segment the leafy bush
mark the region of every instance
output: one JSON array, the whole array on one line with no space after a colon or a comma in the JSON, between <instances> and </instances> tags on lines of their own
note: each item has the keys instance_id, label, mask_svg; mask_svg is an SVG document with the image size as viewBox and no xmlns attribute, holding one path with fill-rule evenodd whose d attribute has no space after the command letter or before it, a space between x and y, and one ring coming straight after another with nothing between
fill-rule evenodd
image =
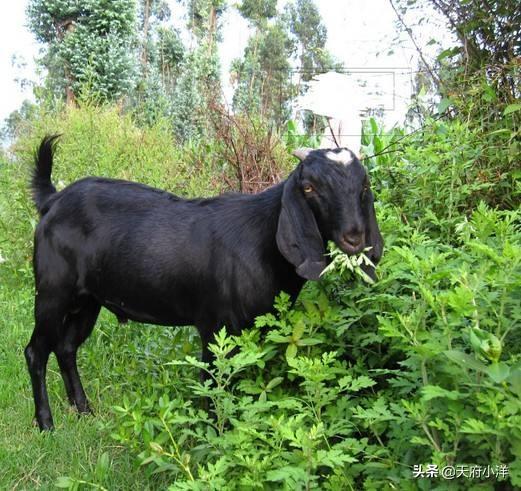
<instances>
[{"instance_id":1,"label":"leafy bush","mask_svg":"<svg viewBox=\"0 0 521 491\"><path fill-rule=\"evenodd\" d=\"M64 95L67 89L69 101L80 93L82 85L87 83L101 100L115 100L125 94L134 83L135 62L133 55L135 12L134 2L127 0L115 0L109 3L89 0L82 2L67 0L32 0L28 2L27 13L29 27L39 42L46 44L45 53L40 62L49 72L47 82L55 96Z\"/></svg>"},{"instance_id":2,"label":"leafy bush","mask_svg":"<svg viewBox=\"0 0 521 491\"><path fill-rule=\"evenodd\" d=\"M364 143L366 156L378 153L389 143L398 142L402 152L366 158L379 201L376 206L387 249L378 270L381 279L373 285L354 280L344 262L318 283L308 283L293 309L284 294L277 300L275 312L258 318L256 326L233 338L221 331L212 346L217 359L213 369L198 362L198 340L194 330L118 328L103 315L98 329L83 351L82 371L99 374L93 384L118 387L125 396L114 410L114 419L99 425L135 456L150 475L150 484L170 482L173 489L428 489L445 484L439 479L413 479L414 465L509 465L506 485L521 486L521 396L521 306L521 251L520 210L497 210L482 202L495 203L496 188L476 178L486 160L478 135L459 122L436 122L406 140L401 129L388 134L377 129ZM136 179L187 196L215 194L214 184L227 172L214 141L189 143L179 148L173 144L169 126L162 121L147 129L139 129L115 108L86 105L52 115L36 115L13 147L15 162L1 162L0 229L0 287L30 288L31 229L37 220L26 187L28 164L41 135L63 131L54 174L58 187L89 174ZM56 484L74 489L103 482L107 458L100 455L88 477L73 469ZM452 482L453 488L493 487L496 481L461 479ZM283 138L288 145L309 144L289 130ZM505 188L507 204L517 179L513 175ZM200 368L210 371L210 382L198 381ZM495 160L487 168L494 174Z\"/></svg>"},{"instance_id":3,"label":"leafy bush","mask_svg":"<svg viewBox=\"0 0 521 491\"><path fill-rule=\"evenodd\" d=\"M318 284L308 284L293 310L282 297L276 304L277 315L268 314L257 319L257 327L237 338L220 333L213 348L218 362L211 372L213 383L197 384L195 368L210 369L190 356L184 362L166 361L164 366L186 367L169 387L157 385L152 394L143 395L141 388L116 409L121 419L114 437L138 451L141 462L155 472L167 472L173 477L173 489L375 489L383 486L414 490L413 465L508 465L512 485L521 483L520 454L520 336L521 254L520 211L497 211L477 202L489 188L471 179L473 162L481 155L473 145L478 138L460 123L433 123L424 133L421 147L414 138L404 145L402 159L385 153L367 162L380 198L379 219L386 242L386 253L379 267L380 281L371 287L343 276L339 270ZM380 132L381 141L366 141L366 153L377 153L387 144L403 137L397 129L389 136ZM210 399L214 410L210 416L199 407L197 398ZM429 488L436 480L418 481L418 486ZM462 488L475 486L471 480L457 483Z\"/></svg>"},{"instance_id":4,"label":"leafy bush","mask_svg":"<svg viewBox=\"0 0 521 491\"><path fill-rule=\"evenodd\" d=\"M419 131L406 135L403 130L395 129L387 134L379 128L375 120L371 119L362 139L362 147L365 157L364 162L369 168L381 201L397 207L402 215L402 221L420 229L431 235L442 237L447 243L452 243L456 235L455 227L464 215L468 217L482 200L489 205L509 209L515 208L519 200L519 171L512 170L512 161L504 158L511 153L508 147L498 156L499 138L511 138L511 131L507 129L500 135L484 135L479 129L459 120L438 120L430 118Z\"/></svg>"},{"instance_id":5,"label":"leafy bush","mask_svg":"<svg viewBox=\"0 0 521 491\"><path fill-rule=\"evenodd\" d=\"M230 338L221 330L212 348L217 360L213 370L190 355L185 361L166 361L163 366L187 366L165 386L156 383L154 391L132 393L116 411L121 419L114 437L137 451L142 464L173 476L172 489L372 489L391 485L403 490L411 487L411 468L416 464L454 465L469 463L480 465L509 464L512 483L521 483L520 453L521 382L520 331L521 258L519 212L498 212L481 205L469 221L460 222L456 248L409 229L390 231L400 220L388 207L382 219L390 245L380 269L381 279L373 288L361 283L345 282L334 273L319 284L308 284L295 309L290 309L285 295L276 302L277 313L258 317L255 328ZM201 384L193 367L209 371L212 381ZM197 398L209 399L213 408L210 415L199 406Z\"/></svg>"}]
</instances>

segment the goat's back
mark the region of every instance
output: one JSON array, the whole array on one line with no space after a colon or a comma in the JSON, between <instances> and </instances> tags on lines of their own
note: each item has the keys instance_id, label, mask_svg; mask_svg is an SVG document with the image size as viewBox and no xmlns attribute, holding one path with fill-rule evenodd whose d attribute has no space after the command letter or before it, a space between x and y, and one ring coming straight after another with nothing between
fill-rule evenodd
<instances>
[{"instance_id":1,"label":"goat's back","mask_svg":"<svg viewBox=\"0 0 521 491\"><path fill-rule=\"evenodd\" d=\"M103 305L122 317L158 324L206 324L217 321L238 329L252 321L254 316L271 309L274 295L282 289L294 295L303 283L277 249L275 238L282 186L278 186L258 195L231 195L208 199L186 200L144 185L126 181L96 178L87 178L76 182L54 195L36 230L35 251L35 274L38 289L50 284L52 288L70 291L71 296L92 295Z\"/></svg>"}]
</instances>

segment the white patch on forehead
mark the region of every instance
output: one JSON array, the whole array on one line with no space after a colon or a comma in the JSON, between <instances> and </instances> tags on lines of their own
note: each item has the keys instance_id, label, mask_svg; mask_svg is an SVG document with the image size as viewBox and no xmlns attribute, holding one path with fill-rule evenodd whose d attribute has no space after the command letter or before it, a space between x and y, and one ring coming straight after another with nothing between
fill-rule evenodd
<instances>
[{"instance_id":1,"label":"white patch on forehead","mask_svg":"<svg viewBox=\"0 0 521 491\"><path fill-rule=\"evenodd\" d=\"M326 158L333 161L346 166L350 165L354 159L354 155L349 149L343 149L339 152L328 151L326 154Z\"/></svg>"}]
</instances>

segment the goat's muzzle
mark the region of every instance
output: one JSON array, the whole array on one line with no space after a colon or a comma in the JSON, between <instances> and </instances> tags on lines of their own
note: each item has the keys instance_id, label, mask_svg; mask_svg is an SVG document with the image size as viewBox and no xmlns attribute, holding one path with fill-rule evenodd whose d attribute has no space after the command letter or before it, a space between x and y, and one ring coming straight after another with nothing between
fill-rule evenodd
<instances>
[{"instance_id":1,"label":"goat's muzzle","mask_svg":"<svg viewBox=\"0 0 521 491\"><path fill-rule=\"evenodd\" d=\"M339 248L344 252L349 255L354 255L359 253L364 250L365 244L365 237L363 233L345 233L341 235L338 244Z\"/></svg>"}]
</instances>

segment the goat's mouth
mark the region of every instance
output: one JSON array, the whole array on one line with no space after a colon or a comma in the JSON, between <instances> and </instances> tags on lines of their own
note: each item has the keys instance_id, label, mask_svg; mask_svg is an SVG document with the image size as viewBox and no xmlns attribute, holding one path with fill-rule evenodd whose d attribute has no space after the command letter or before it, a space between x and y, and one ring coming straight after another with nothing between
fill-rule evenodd
<instances>
[{"instance_id":1,"label":"goat's mouth","mask_svg":"<svg viewBox=\"0 0 521 491\"><path fill-rule=\"evenodd\" d=\"M344 234L340 236L336 242L339 248L345 253L350 256L357 254L363 251L365 246L365 239L363 234Z\"/></svg>"}]
</instances>

